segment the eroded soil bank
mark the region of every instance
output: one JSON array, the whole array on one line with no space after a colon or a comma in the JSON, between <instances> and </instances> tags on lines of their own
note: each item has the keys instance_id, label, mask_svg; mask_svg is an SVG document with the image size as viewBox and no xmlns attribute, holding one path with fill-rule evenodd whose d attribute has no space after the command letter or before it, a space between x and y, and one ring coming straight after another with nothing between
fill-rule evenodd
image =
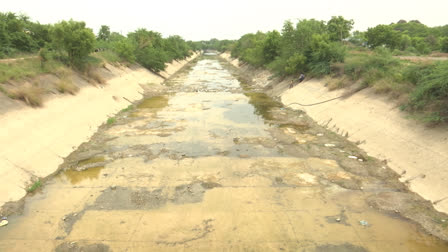
<instances>
[{"instance_id":1,"label":"eroded soil bank","mask_svg":"<svg viewBox=\"0 0 448 252\"><path fill-rule=\"evenodd\" d=\"M131 110L119 113L114 124L103 125L90 141L83 144L66 159L60 172L33 195L27 196L21 212L9 217L10 225L0 228L0 251L24 251L37 249L45 251L286 251L447 251L448 245L437 237L448 239L448 232L445 222L448 217L433 210L429 203L407 189L398 179L398 175L381 162L371 157L346 139L318 125L303 112L284 108L259 90L248 86L242 75L219 57L203 57L165 82L167 88L152 91ZM414 219L419 225L406 219Z\"/></svg>"}]
</instances>

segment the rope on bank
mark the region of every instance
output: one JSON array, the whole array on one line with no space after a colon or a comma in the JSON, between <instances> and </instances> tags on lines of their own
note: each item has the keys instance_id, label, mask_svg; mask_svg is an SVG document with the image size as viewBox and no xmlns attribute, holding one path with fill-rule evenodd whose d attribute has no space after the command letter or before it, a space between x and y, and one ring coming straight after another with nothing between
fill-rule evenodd
<instances>
[{"instance_id":1,"label":"rope on bank","mask_svg":"<svg viewBox=\"0 0 448 252\"><path fill-rule=\"evenodd\" d=\"M295 104L301 106L313 106L325 103L338 99L349 96L350 95L352 94L344 94L346 95L342 95L338 97L327 100L324 101L311 104L303 104L296 102L285 105L285 106L289 107L291 105Z\"/></svg>"},{"instance_id":2,"label":"rope on bank","mask_svg":"<svg viewBox=\"0 0 448 252\"><path fill-rule=\"evenodd\" d=\"M348 97L365 88L367 87L360 87L350 92L334 98L327 100L315 103L309 104L303 104L296 102L285 105L287 107L294 104L301 106L313 106L329 102L335 100L343 98Z\"/></svg>"}]
</instances>

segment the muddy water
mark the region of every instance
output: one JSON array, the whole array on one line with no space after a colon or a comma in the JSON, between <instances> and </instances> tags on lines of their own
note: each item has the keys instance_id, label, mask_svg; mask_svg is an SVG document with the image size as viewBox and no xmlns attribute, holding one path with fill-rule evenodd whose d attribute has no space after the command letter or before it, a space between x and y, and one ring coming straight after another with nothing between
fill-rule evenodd
<instances>
[{"instance_id":1,"label":"muddy water","mask_svg":"<svg viewBox=\"0 0 448 252\"><path fill-rule=\"evenodd\" d=\"M293 115L262 94L241 89L239 82L217 58L209 57L202 59L167 82L167 92L151 95L130 111L119 114L115 123L102 128L89 143L84 144L67 159L62 172L45 183L43 188L26 198L23 213L10 216L8 226L0 228L0 251L280 251L448 251L447 243L427 234L418 226L402 218L399 214L374 210L367 202L379 193L398 192L401 186L380 179L386 168L372 172L377 163L366 158L350 159L346 155L361 155L358 149L307 121L305 115ZM323 144L329 142L333 145L327 147Z\"/></svg>"}]
</instances>

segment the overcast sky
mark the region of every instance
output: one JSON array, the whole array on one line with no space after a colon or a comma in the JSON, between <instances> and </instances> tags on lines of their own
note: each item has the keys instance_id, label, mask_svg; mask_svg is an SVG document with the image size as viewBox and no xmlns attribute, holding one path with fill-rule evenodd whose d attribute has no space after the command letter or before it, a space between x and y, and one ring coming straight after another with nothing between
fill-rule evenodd
<instances>
[{"instance_id":1,"label":"overcast sky","mask_svg":"<svg viewBox=\"0 0 448 252\"><path fill-rule=\"evenodd\" d=\"M355 20L355 30L365 30L378 24L388 24L402 19L409 20L416 19L430 26L436 26L448 24L448 0L312 0L308 1L296 0L228 0L224 1L208 0L119 0L75 0L71 1L57 0L1 0L0 7L0 12L9 12L22 13L30 16L32 20L42 23L53 23L71 18L78 21L85 21L96 33L101 25L109 25L112 31L120 32L124 35L138 28L145 28L160 32L165 36L177 34L188 40L207 40L211 38L226 39L237 39L243 34L260 30L264 32L275 29L280 30L284 21L313 18L321 20L329 20L332 16L341 15L348 19Z\"/></svg>"}]
</instances>

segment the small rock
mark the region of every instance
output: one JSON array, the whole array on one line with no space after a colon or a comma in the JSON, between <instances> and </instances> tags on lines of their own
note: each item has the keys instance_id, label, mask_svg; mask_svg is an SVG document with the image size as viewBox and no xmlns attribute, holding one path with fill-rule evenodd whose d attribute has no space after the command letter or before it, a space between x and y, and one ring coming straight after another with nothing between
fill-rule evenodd
<instances>
[{"instance_id":1,"label":"small rock","mask_svg":"<svg viewBox=\"0 0 448 252\"><path fill-rule=\"evenodd\" d=\"M7 220L4 220L0 221L0 227L8 225L8 221Z\"/></svg>"},{"instance_id":2,"label":"small rock","mask_svg":"<svg viewBox=\"0 0 448 252\"><path fill-rule=\"evenodd\" d=\"M66 221L67 217L68 216L65 216L61 218L63 219L61 220Z\"/></svg>"},{"instance_id":3,"label":"small rock","mask_svg":"<svg viewBox=\"0 0 448 252\"><path fill-rule=\"evenodd\" d=\"M114 185L110 186L111 191L112 190L115 190L116 189L116 185Z\"/></svg>"},{"instance_id":4,"label":"small rock","mask_svg":"<svg viewBox=\"0 0 448 252\"><path fill-rule=\"evenodd\" d=\"M341 219L340 218L336 218L337 223L338 222L341 222Z\"/></svg>"},{"instance_id":5,"label":"small rock","mask_svg":"<svg viewBox=\"0 0 448 252\"><path fill-rule=\"evenodd\" d=\"M318 133L317 136L324 136L324 134L322 133Z\"/></svg>"},{"instance_id":6,"label":"small rock","mask_svg":"<svg viewBox=\"0 0 448 252\"><path fill-rule=\"evenodd\" d=\"M325 147L334 147L337 145L333 144L325 144Z\"/></svg>"},{"instance_id":7,"label":"small rock","mask_svg":"<svg viewBox=\"0 0 448 252\"><path fill-rule=\"evenodd\" d=\"M361 159L358 159L358 161L363 162L365 160Z\"/></svg>"},{"instance_id":8,"label":"small rock","mask_svg":"<svg viewBox=\"0 0 448 252\"><path fill-rule=\"evenodd\" d=\"M367 221L363 220L362 220L358 223L360 223L360 225L364 226L368 226L369 224Z\"/></svg>"},{"instance_id":9,"label":"small rock","mask_svg":"<svg viewBox=\"0 0 448 252\"><path fill-rule=\"evenodd\" d=\"M348 156L348 158L353 159L359 159L355 156Z\"/></svg>"}]
</instances>

